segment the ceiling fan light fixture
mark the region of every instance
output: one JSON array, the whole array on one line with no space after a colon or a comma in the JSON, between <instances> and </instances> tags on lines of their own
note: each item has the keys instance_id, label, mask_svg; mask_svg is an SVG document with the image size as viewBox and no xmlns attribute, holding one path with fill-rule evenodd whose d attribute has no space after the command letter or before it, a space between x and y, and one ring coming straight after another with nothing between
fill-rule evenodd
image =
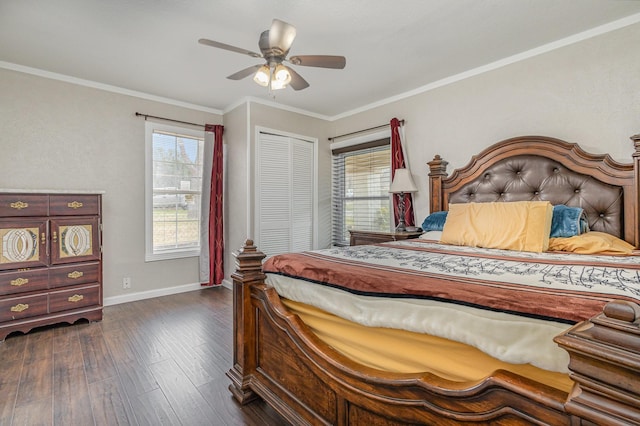
<instances>
[{"instance_id":1,"label":"ceiling fan light fixture","mask_svg":"<svg viewBox=\"0 0 640 426\"><path fill-rule=\"evenodd\" d=\"M273 90L278 90L285 89L287 86L287 84L283 81L278 80L273 78L270 84L270 89Z\"/></svg>"},{"instance_id":2,"label":"ceiling fan light fixture","mask_svg":"<svg viewBox=\"0 0 640 426\"><path fill-rule=\"evenodd\" d=\"M278 64L275 68L274 73L274 79L277 81L281 82L286 85L287 84L291 81L291 75L288 69L283 65L282 64Z\"/></svg>"},{"instance_id":3,"label":"ceiling fan light fixture","mask_svg":"<svg viewBox=\"0 0 640 426\"><path fill-rule=\"evenodd\" d=\"M268 65L262 65L264 66L260 67L254 76L253 80L258 84L264 87L268 86L271 79L271 74L270 69Z\"/></svg>"}]
</instances>

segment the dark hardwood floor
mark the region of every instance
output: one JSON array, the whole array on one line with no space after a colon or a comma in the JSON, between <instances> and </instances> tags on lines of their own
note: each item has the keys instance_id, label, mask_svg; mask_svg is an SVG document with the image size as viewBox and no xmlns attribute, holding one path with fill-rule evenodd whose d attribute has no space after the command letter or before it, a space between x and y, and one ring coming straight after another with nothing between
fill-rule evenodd
<instances>
[{"instance_id":1,"label":"dark hardwood floor","mask_svg":"<svg viewBox=\"0 0 640 426\"><path fill-rule=\"evenodd\" d=\"M11 334L0 347L0 425L243 425L284 425L289 424L261 400L242 407L233 400L227 388L230 382L225 375L232 363L232 292L224 288L212 288L107 307L102 322L90 323L85 322L38 329L26 334Z\"/></svg>"}]
</instances>

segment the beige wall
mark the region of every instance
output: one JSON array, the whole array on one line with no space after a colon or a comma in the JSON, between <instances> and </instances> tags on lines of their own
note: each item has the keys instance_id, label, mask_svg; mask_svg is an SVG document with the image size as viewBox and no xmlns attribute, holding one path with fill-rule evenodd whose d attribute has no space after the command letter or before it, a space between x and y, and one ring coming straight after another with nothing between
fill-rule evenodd
<instances>
[{"instance_id":1,"label":"beige wall","mask_svg":"<svg viewBox=\"0 0 640 426\"><path fill-rule=\"evenodd\" d=\"M248 103L243 104L224 114L224 123L225 127L224 140L226 147L224 210L225 245L224 262L225 278L228 279L235 267L235 260L232 253L244 245L245 240L251 236L247 234L247 188L248 182L247 178L248 128Z\"/></svg>"},{"instance_id":2,"label":"beige wall","mask_svg":"<svg viewBox=\"0 0 640 426\"><path fill-rule=\"evenodd\" d=\"M150 262L145 262L145 199L145 130L144 119L135 116L135 111L189 122L218 124L222 123L222 116L187 109L16 72L0 69L0 164L0 188L31 189L83 189L102 190L106 192L103 198L104 294L105 298L199 282L197 258ZM125 276L132 277L132 289L123 291L121 279Z\"/></svg>"},{"instance_id":3,"label":"beige wall","mask_svg":"<svg viewBox=\"0 0 640 426\"><path fill-rule=\"evenodd\" d=\"M390 104L332 122L332 134L337 135L385 123L395 116L406 119L406 144L412 173L421 191L415 196L416 218L419 223L428 213L428 163L437 153L449 162L449 170L463 166L469 161L470 156L495 142L518 135L545 135L579 143L584 149L596 153L609 153L618 161L631 162L632 145L628 137L640 132L640 48L640 23L572 45Z\"/></svg>"}]
</instances>

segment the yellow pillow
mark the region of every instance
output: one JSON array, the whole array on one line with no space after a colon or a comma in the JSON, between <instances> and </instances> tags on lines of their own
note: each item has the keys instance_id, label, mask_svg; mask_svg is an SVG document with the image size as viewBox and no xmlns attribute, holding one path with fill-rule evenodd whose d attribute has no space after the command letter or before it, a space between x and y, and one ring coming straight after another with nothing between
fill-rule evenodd
<instances>
[{"instance_id":1,"label":"yellow pillow","mask_svg":"<svg viewBox=\"0 0 640 426\"><path fill-rule=\"evenodd\" d=\"M553 213L553 206L547 201L521 201L517 202L505 202L449 204L449 212L444 226L441 242L455 245L461 245L523 251L538 252L546 251L548 247L550 230Z\"/></svg>"},{"instance_id":2,"label":"yellow pillow","mask_svg":"<svg viewBox=\"0 0 640 426\"><path fill-rule=\"evenodd\" d=\"M583 254L621 254L626 255L631 254L634 248L631 244L612 235L602 232L593 231L567 238L551 238L549 241L549 251L565 251Z\"/></svg>"}]
</instances>

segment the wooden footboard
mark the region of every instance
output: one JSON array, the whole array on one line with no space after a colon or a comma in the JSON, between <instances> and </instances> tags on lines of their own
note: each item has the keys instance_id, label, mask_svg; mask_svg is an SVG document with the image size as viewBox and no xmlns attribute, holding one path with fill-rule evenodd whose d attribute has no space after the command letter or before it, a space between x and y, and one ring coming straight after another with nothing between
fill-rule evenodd
<instances>
[{"instance_id":1,"label":"wooden footboard","mask_svg":"<svg viewBox=\"0 0 640 426\"><path fill-rule=\"evenodd\" d=\"M499 371L491 377L468 388L430 374L421 375L387 373L368 368L349 360L322 342L294 315L289 312L273 289L265 285L261 265L264 256L249 240L237 256L237 270L232 276L234 284L234 364L228 374L231 381L230 390L240 403L245 404L258 397L262 398L293 424L371 425L488 423L507 424L640 424L640 306L628 303L613 303L600 315L573 328L557 338L557 342L570 352L572 376L577 385L571 395L508 372Z\"/></svg>"}]
</instances>

